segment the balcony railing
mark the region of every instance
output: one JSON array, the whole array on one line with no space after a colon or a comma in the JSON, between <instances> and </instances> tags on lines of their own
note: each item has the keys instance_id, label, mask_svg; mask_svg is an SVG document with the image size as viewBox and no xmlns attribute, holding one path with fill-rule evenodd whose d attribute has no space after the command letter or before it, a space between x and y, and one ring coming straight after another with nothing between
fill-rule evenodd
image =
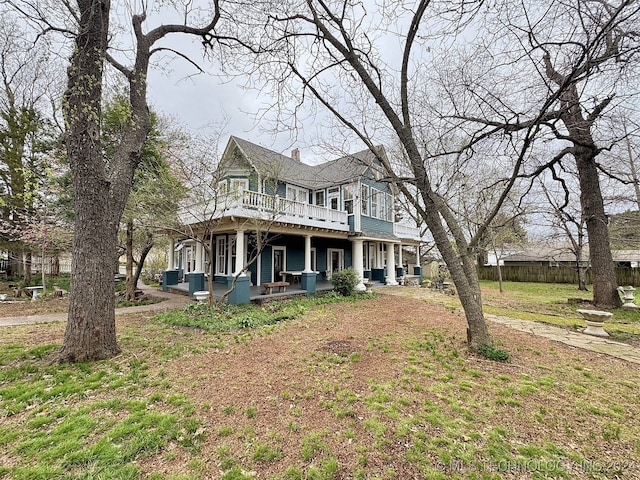
<instances>
[{"instance_id":1,"label":"balcony railing","mask_svg":"<svg viewBox=\"0 0 640 480\"><path fill-rule=\"evenodd\" d=\"M347 212L335 210L325 207L295 201L277 196L250 191L246 191L239 193L231 193L218 196L215 200L192 205L181 210L180 216L184 224L192 224L209 221L231 216L260 219L267 221L276 221L299 225L327 228L343 231L350 231ZM402 239L420 240L420 232L418 228L394 223L393 234Z\"/></svg>"},{"instance_id":2,"label":"balcony railing","mask_svg":"<svg viewBox=\"0 0 640 480\"><path fill-rule=\"evenodd\" d=\"M394 235L400 238L417 240L421 240L420 233L420 229L416 227L413 227L400 224L394 223Z\"/></svg>"},{"instance_id":3,"label":"balcony railing","mask_svg":"<svg viewBox=\"0 0 640 480\"><path fill-rule=\"evenodd\" d=\"M212 220L231 215L268 220L281 221L290 223L338 229L344 231L348 230L347 212L333 210L328 208L299 202L277 196L250 191L245 191L240 193L231 193L219 196L215 201L190 206L182 209L180 216L185 223L189 224Z\"/></svg>"}]
</instances>

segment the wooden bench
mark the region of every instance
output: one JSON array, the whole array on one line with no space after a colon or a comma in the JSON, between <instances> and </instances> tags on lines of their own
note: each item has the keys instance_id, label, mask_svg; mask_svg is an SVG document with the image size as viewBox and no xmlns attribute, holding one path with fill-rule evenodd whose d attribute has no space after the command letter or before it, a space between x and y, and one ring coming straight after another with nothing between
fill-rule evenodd
<instances>
[{"instance_id":1,"label":"wooden bench","mask_svg":"<svg viewBox=\"0 0 640 480\"><path fill-rule=\"evenodd\" d=\"M278 292L284 292L286 291L286 287L290 285L289 282L283 281L279 281L277 282L270 282L262 283L261 285L263 289L262 293L263 295L268 294L273 294L273 290L274 286L279 288Z\"/></svg>"}]
</instances>

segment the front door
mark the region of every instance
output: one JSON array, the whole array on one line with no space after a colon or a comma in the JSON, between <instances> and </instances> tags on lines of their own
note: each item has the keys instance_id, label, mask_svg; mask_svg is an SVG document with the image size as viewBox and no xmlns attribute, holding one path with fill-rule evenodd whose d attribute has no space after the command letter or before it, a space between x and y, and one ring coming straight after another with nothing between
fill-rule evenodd
<instances>
[{"instance_id":1,"label":"front door","mask_svg":"<svg viewBox=\"0 0 640 480\"><path fill-rule=\"evenodd\" d=\"M273 276L272 281L280 281L283 277L279 274L286 269L286 247L273 247L272 263L273 267Z\"/></svg>"},{"instance_id":2,"label":"front door","mask_svg":"<svg viewBox=\"0 0 640 480\"><path fill-rule=\"evenodd\" d=\"M330 279L333 273L344 269L344 250L340 249L328 249L328 257L329 263L328 267L329 272L328 277Z\"/></svg>"}]
</instances>

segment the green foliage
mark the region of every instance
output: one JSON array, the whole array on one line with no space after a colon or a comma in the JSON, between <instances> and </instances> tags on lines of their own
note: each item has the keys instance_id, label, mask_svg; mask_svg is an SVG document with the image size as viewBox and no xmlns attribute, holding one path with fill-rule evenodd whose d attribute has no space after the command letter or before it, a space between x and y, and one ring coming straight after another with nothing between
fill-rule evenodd
<instances>
[{"instance_id":1,"label":"green foliage","mask_svg":"<svg viewBox=\"0 0 640 480\"><path fill-rule=\"evenodd\" d=\"M285 320L292 320L300 317L306 313L312 306L353 300L359 297L342 297L335 294L313 296L314 297L271 302L261 306L252 304L244 305L232 305L228 304L216 305L211 308L205 303L198 302L190 303L182 309L169 311L155 316L156 320L166 324L191 327L211 331L223 332L272 325Z\"/></svg>"},{"instance_id":2,"label":"green foliage","mask_svg":"<svg viewBox=\"0 0 640 480\"><path fill-rule=\"evenodd\" d=\"M505 362L509 361L510 357L509 353L492 345L485 345L479 348L478 353L479 354L486 358L494 361Z\"/></svg>"},{"instance_id":3,"label":"green foliage","mask_svg":"<svg viewBox=\"0 0 640 480\"><path fill-rule=\"evenodd\" d=\"M358 273L352 268L347 268L332 274L331 282L337 292L344 296L348 296L353 295L356 286L357 286L360 279Z\"/></svg>"}]
</instances>

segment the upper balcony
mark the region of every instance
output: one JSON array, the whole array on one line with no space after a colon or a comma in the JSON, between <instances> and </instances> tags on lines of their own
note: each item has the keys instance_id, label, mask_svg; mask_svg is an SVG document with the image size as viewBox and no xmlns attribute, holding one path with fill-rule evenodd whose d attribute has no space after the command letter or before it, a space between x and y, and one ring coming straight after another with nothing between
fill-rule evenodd
<instances>
[{"instance_id":1,"label":"upper balcony","mask_svg":"<svg viewBox=\"0 0 640 480\"><path fill-rule=\"evenodd\" d=\"M286 223L298 226L304 226L328 229L344 232L350 232L349 217L347 212L291 200L277 196L250 191L223 194L208 202L203 202L180 209L180 219L185 225L218 220L224 217L234 217ZM393 234L401 239L420 240L420 232L418 228L399 224L393 224Z\"/></svg>"},{"instance_id":2,"label":"upper balcony","mask_svg":"<svg viewBox=\"0 0 640 480\"><path fill-rule=\"evenodd\" d=\"M277 196L250 191L245 191L220 195L216 199L182 208L179 215L182 222L186 224L191 224L210 221L232 216L244 218L253 218L265 221L274 221L312 227L327 228L340 231L349 232L348 217L347 212L334 210L329 208L295 201Z\"/></svg>"},{"instance_id":3,"label":"upper balcony","mask_svg":"<svg viewBox=\"0 0 640 480\"><path fill-rule=\"evenodd\" d=\"M396 223L394 223L393 228L393 234L401 239L410 239L416 241L420 241L421 239L420 229L416 227L408 226Z\"/></svg>"}]
</instances>

